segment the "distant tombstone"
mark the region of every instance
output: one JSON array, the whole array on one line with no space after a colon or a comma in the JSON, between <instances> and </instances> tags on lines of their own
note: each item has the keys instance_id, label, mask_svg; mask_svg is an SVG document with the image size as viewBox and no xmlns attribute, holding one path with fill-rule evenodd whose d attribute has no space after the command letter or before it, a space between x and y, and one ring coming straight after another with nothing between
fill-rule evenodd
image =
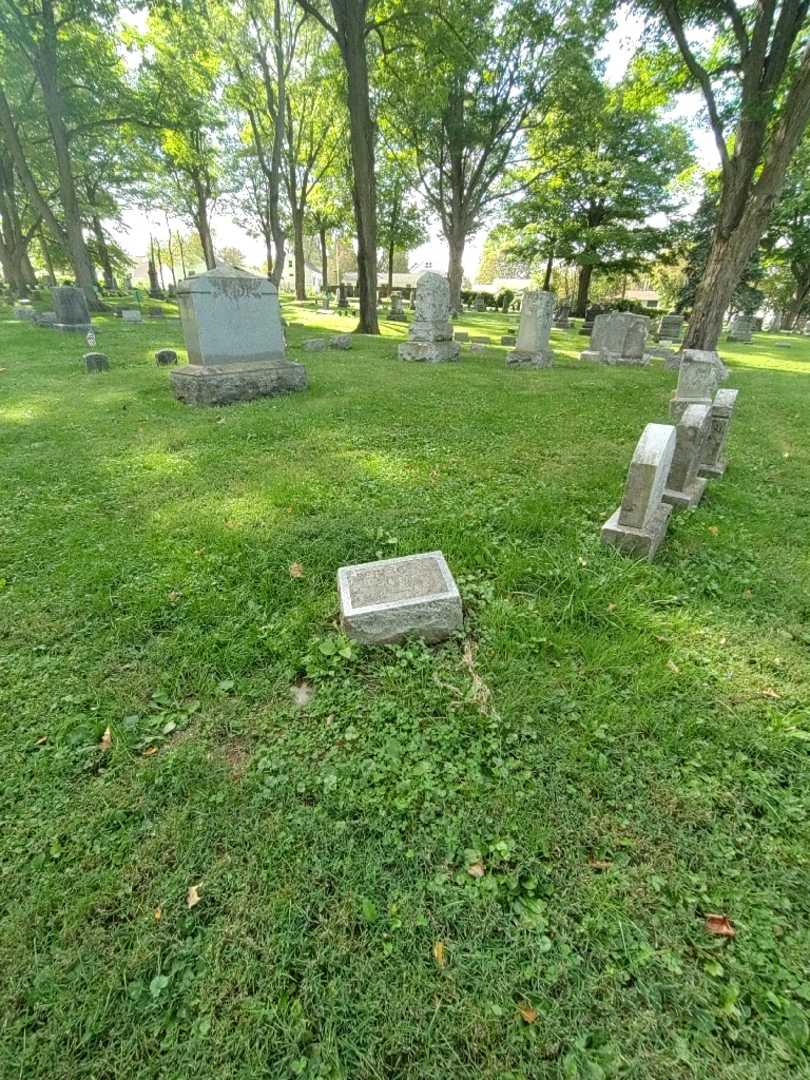
<instances>
[{"instance_id":1,"label":"distant tombstone","mask_svg":"<svg viewBox=\"0 0 810 1080\"><path fill-rule=\"evenodd\" d=\"M750 343L752 339L753 325L753 317L748 315L737 315L732 319L726 340L743 343Z\"/></svg>"},{"instance_id":2,"label":"distant tombstone","mask_svg":"<svg viewBox=\"0 0 810 1080\"><path fill-rule=\"evenodd\" d=\"M351 334L345 333L333 335L329 340L329 346L332 348L346 351L353 349L353 338Z\"/></svg>"},{"instance_id":3,"label":"distant tombstone","mask_svg":"<svg viewBox=\"0 0 810 1080\"><path fill-rule=\"evenodd\" d=\"M602 308L597 305L589 305L586 310L583 323L579 331L580 335L590 337L592 333L595 320L598 315L603 314Z\"/></svg>"},{"instance_id":4,"label":"distant tombstone","mask_svg":"<svg viewBox=\"0 0 810 1080\"><path fill-rule=\"evenodd\" d=\"M607 521L601 531L601 541L624 553L638 558L653 559L667 530L672 508L662 501L676 446L676 432L674 426L650 423L646 426L635 449L628 473L621 505Z\"/></svg>"},{"instance_id":5,"label":"distant tombstone","mask_svg":"<svg viewBox=\"0 0 810 1080\"><path fill-rule=\"evenodd\" d=\"M711 406L706 404L690 404L678 421L676 429L676 445L663 497L664 501L678 509L686 509L696 506L701 500L708 482L706 478L698 475L706 456L706 449L711 430Z\"/></svg>"},{"instance_id":6,"label":"distant tombstone","mask_svg":"<svg viewBox=\"0 0 810 1080\"><path fill-rule=\"evenodd\" d=\"M63 331L75 331L86 333L91 327L91 321L86 297L82 289L71 286L53 287L51 291L56 316L55 329Z\"/></svg>"},{"instance_id":7,"label":"distant tombstone","mask_svg":"<svg viewBox=\"0 0 810 1080\"><path fill-rule=\"evenodd\" d=\"M99 352L89 352L84 355L84 361L87 372L93 373L97 373L108 370L110 366L108 357L104 354Z\"/></svg>"},{"instance_id":8,"label":"distant tombstone","mask_svg":"<svg viewBox=\"0 0 810 1080\"><path fill-rule=\"evenodd\" d=\"M502 335L500 339L500 344L503 346L508 346L515 347L517 340L516 335L511 334L509 335Z\"/></svg>"},{"instance_id":9,"label":"distant tombstone","mask_svg":"<svg viewBox=\"0 0 810 1080\"><path fill-rule=\"evenodd\" d=\"M553 366L553 354L549 347L549 339L554 308L554 295L549 291L524 291L522 302L520 320L515 350L507 354L506 361L507 366L546 368Z\"/></svg>"},{"instance_id":10,"label":"distant tombstone","mask_svg":"<svg viewBox=\"0 0 810 1080\"><path fill-rule=\"evenodd\" d=\"M465 331L454 331L454 340L461 342L465 342L469 341L470 337L469 333Z\"/></svg>"},{"instance_id":11,"label":"distant tombstone","mask_svg":"<svg viewBox=\"0 0 810 1080\"><path fill-rule=\"evenodd\" d=\"M699 473L702 477L717 478L724 476L727 467L727 460L725 456L725 446L739 391L735 389L720 389L715 396L711 409L711 429L707 440Z\"/></svg>"},{"instance_id":12,"label":"distant tombstone","mask_svg":"<svg viewBox=\"0 0 810 1080\"><path fill-rule=\"evenodd\" d=\"M782 328L782 313L778 310L772 310L768 315L763 322L763 329L768 332L779 332Z\"/></svg>"},{"instance_id":13,"label":"distant tombstone","mask_svg":"<svg viewBox=\"0 0 810 1080\"><path fill-rule=\"evenodd\" d=\"M570 329L570 305L566 304L561 304L557 309L553 317L552 326L558 329Z\"/></svg>"},{"instance_id":14,"label":"distant tombstone","mask_svg":"<svg viewBox=\"0 0 810 1080\"><path fill-rule=\"evenodd\" d=\"M481 345L490 345L490 337L485 335L472 335L469 340L473 343Z\"/></svg>"},{"instance_id":15,"label":"distant tombstone","mask_svg":"<svg viewBox=\"0 0 810 1080\"><path fill-rule=\"evenodd\" d=\"M672 313L664 316L660 319L657 330L657 336L659 341L666 341L679 344L682 338L684 325L685 321L683 315Z\"/></svg>"},{"instance_id":16,"label":"distant tombstone","mask_svg":"<svg viewBox=\"0 0 810 1080\"><path fill-rule=\"evenodd\" d=\"M711 405L723 375L723 366L716 352L708 350L682 350L677 388L669 404L669 417L677 422L691 404Z\"/></svg>"},{"instance_id":17,"label":"distant tombstone","mask_svg":"<svg viewBox=\"0 0 810 1080\"><path fill-rule=\"evenodd\" d=\"M449 319L449 284L447 278L431 271L425 271L418 280L415 301L415 318L410 327L409 340L399 346L399 359L435 363L454 361L459 357L459 344L453 340L453 329Z\"/></svg>"},{"instance_id":18,"label":"distant tombstone","mask_svg":"<svg viewBox=\"0 0 810 1080\"><path fill-rule=\"evenodd\" d=\"M53 327L56 322L56 313L52 311L46 311L45 312L35 313L33 321L36 326Z\"/></svg>"},{"instance_id":19,"label":"distant tombstone","mask_svg":"<svg viewBox=\"0 0 810 1080\"><path fill-rule=\"evenodd\" d=\"M331 314L331 301L329 293L325 292L321 299L319 308L317 309L318 313L327 314Z\"/></svg>"},{"instance_id":20,"label":"distant tombstone","mask_svg":"<svg viewBox=\"0 0 810 1080\"><path fill-rule=\"evenodd\" d=\"M474 305L474 309L478 312L482 312L486 311L487 306L485 297L479 294L475 299Z\"/></svg>"},{"instance_id":21,"label":"distant tombstone","mask_svg":"<svg viewBox=\"0 0 810 1080\"><path fill-rule=\"evenodd\" d=\"M319 338L307 339L303 341L302 346L305 351L325 351L328 347L328 343L327 338Z\"/></svg>"},{"instance_id":22,"label":"distant tombstone","mask_svg":"<svg viewBox=\"0 0 810 1080\"><path fill-rule=\"evenodd\" d=\"M349 308L345 284L341 282L338 285L338 294L337 309L345 311Z\"/></svg>"},{"instance_id":23,"label":"distant tombstone","mask_svg":"<svg viewBox=\"0 0 810 1080\"><path fill-rule=\"evenodd\" d=\"M14 318L23 321L34 321L36 313L31 305L31 301L27 299L19 299L15 305L13 312Z\"/></svg>"},{"instance_id":24,"label":"distant tombstone","mask_svg":"<svg viewBox=\"0 0 810 1080\"><path fill-rule=\"evenodd\" d=\"M279 304L276 286L269 280L223 264L206 273L182 281L177 287L183 333L190 363L169 373L175 398L190 404L221 404L301 390L307 386L307 369L286 359Z\"/></svg>"},{"instance_id":25,"label":"distant tombstone","mask_svg":"<svg viewBox=\"0 0 810 1080\"><path fill-rule=\"evenodd\" d=\"M389 321L407 321L407 317L403 307L403 302L401 293L397 291L391 292L390 303L390 307L388 317Z\"/></svg>"},{"instance_id":26,"label":"distant tombstone","mask_svg":"<svg viewBox=\"0 0 810 1080\"><path fill-rule=\"evenodd\" d=\"M646 341L649 325L649 318L630 313L612 312L608 314L598 315L595 319L589 348L581 353L581 360L613 365L648 366L651 360L646 350Z\"/></svg>"},{"instance_id":27,"label":"distant tombstone","mask_svg":"<svg viewBox=\"0 0 810 1080\"><path fill-rule=\"evenodd\" d=\"M138 323L142 322L142 314L140 310L136 309L125 309L121 311L121 316L124 322Z\"/></svg>"},{"instance_id":28,"label":"distant tombstone","mask_svg":"<svg viewBox=\"0 0 810 1080\"><path fill-rule=\"evenodd\" d=\"M164 349L156 351L155 356L156 366L175 366L178 362L178 357L176 351L169 349Z\"/></svg>"},{"instance_id":29,"label":"distant tombstone","mask_svg":"<svg viewBox=\"0 0 810 1080\"><path fill-rule=\"evenodd\" d=\"M415 555L341 567L337 573L342 627L351 640L364 644L390 644L414 637L430 642L442 641L463 628L462 598L441 551Z\"/></svg>"}]
</instances>

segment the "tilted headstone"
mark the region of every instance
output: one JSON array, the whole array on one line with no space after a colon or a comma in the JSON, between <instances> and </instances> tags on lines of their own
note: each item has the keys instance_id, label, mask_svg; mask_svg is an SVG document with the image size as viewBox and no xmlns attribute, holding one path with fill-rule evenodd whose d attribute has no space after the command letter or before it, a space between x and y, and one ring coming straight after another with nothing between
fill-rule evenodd
<instances>
[{"instance_id":1,"label":"tilted headstone","mask_svg":"<svg viewBox=\"0 0 810 1080\"><path fill-rule=\"evenodd\" d=\"M442 641L463 627L461 599L456 584L441 551L433 552L342 567L338 571L338 587L342 625L347 635L352 639L363 644L383 644L397 642L410 637L417 637L429 642Z\"/></svg>"},{"instance_id":2,"label":"tilted headstone","mask_svg":"<svg viewBox=\"0 0 810 1080\"><path fill-rule=\"evenodd\" d=\"M404 310L401 292L395 291L391 293L390 302L390 307L388 317L389 321L407 321L407 317Z\"/></svg>"},{"instance_id":3,"label":"tilted headstone","mask_svg":"<svg viewBox=\"0 0 810 1080\"><path fill-rule=\"evenodd\" d=\"M170 372L170 380L175 397L189 404L221 404L301 390L308 384L305 366L286 360L279 304L276 286L269 280L222 264L209 272L181 281L177 289L184 337L190 363Z\"/></svg>"},{"instance_id":4,"label":"tilted headstone","mask_svg":"<svg viewBox=\"0 0 810 1080\"><path fill-rule=\"evenodd\" d=\"M84 355L85 368L89 372L97 373L102 371L109 370L109 359L105 354L98 352L89 352Z\"/></svg>"},{"instance_id":5,"label":"tilted headstone","mask_svg":"<svg viewBox=\"0 0 810 1080\"><path fill-rule=\"evenodd\" d=\"M652 560L666 532L673 507L661 501L671 466L676 445L676 432L674 426L650 423L646 426L635 449L628 473L621 505L604 525L601 534L602 541L626 554Z\"/></svg>"},{"instance_id":6,"label":"tilted headstone","mask_svg":"<svg viewBox=\"0 0 810 1080\"><path fill-rule=\"evenodd\" d=\"M63 331L75 331L86 333L91 327L91 321L86 297L82 289L70 286L53 287L51 291L56 317L54 328Z\"/></svg>"},{"instance_id":7,"label":"tilted headstone","mask_svg":"<svg viewBox=\"0 0 810 1080\"><path fill-rule=\"evenodd\" d=\"M178 356L176 351L169 349L164 349L156 351L155 356L156 366L175 366L178 362Z\"/></svg>"},{"instance_id":8,"label":"tilted headstone","mask_svg":"<svg viewBox=\"0 0 810 1080\"><path fill-rule=\"evenodd\" d=\"M554 308L554 293L538 290L524 292L521 307L521 314L515 350L507 354L506 361L507 366L525 366L541 368L553 366L553 354L549 347L549 339Z\"/></svg>"},{"instance_id":9,"label":"tilted headstone","mask_svg":"<svg viewBox=\"0 0 810 1080\"><path fill-rule=\"evenodd\" d=\"M727 460L725 456L725 446L739 391L735 389L720 389L715 396L711 409L711 427L699 472L702 477L717 478L724 476L727 467Z\"/></svg>"},{"instance_id":10,"label":"tilted headstone","mask_svg":"<svg viewBox=\"0 0 810 1080\"><path fill-rule=\"evenodd\" d=\"M649 327L649 318L619 311L596 316L592 332L590 347L581 353L581 360L616 365L647 366L651 361L646 349L646 340Z\"/></svg>"},{"instance_id":11,"label":"tilted headstone","mask_svg":"<svg viewBox=\"0 0 810 1080\"><path fill-rule=\"evenodd\" d=\"M137 309L124 309L121 313L122 320L126 322L139 323L143 321L143 319L141 311Z\"/></svg>"},{"instance_id":12,"label":"tilted headstone","mask_svg":"<svg viewBox=\"0 0 810 1080\"><path fill-rule=\"evenodd\" d=\"M707 350L683 350L680 356L679 374L677 388L669 404L670 418L677 422L690 404L700 404L711 405L725 370L716 352Z\"/></svg>"},{"instance_id":13,"label":"tilted headstone","mask_svg":"<svg viewBox=\"0 0 810 1080\"><path fill-rule=\"evenodd\" d=\"M685 320L683 315L672 313L661 317L657 330L657 336L659 341L667 341L679 344L682 338Z\"/></svg>"},{"instance_id":14,"label":"tilted headstone","mask_svg":"<svg viewBox=\"0 0 810 1080\"><path fill-rule=\"evenodd\" d=\"M732 341L746 343L751 343L754 322L752 316L746 315L737 315L732 320L728 331L727 340Z\"/></svg>"},{"instance_id":15,"label":"tilted headstone","mask_svg":"<svg viewBox=\"0 0 810 1080\"><path fill-rule=\"evenodd\" d=\"M409 340L398 347L400 359L435 363L453 361L458 359L460 349L458 343L453 340L453 329L449 319L449 284L447 278L429 270L419 277L416 289L416 303L415 318L410 327Z\"/></svg>"},{"instance_id":16,"label":"tilted headstone","mask_svg":"<svg viewBox=\"0 0 810 1080\"><path fill-rule=\"evenodd\" d=\"M664 501L679 509L685 509L698 505L709 481L698 473L706 455L706 446L711 432L711 406L704 404L692 404L687 407L676 426L676 446L663 497Z\"/></svg>"}]
</instances>

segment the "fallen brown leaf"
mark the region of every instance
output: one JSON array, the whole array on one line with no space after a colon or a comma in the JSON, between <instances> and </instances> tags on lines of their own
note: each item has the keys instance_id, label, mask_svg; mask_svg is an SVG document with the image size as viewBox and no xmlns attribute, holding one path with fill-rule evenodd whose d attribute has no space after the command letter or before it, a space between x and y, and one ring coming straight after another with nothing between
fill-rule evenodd
<instances>
[{"instance_id":1,"label":"fallen brown leaf","mask_svg":"<svg viewBox=\"0 0 810 1080\"><path fill-rule=\"evenodd\" d=\"M719 533L719 527L715 526L708 526L708 532L712 535L717 536Z\"/></svg>"},{"instance_id":2,"label":"fallen brown leaf","mask_svg":"<svg viewBox=\"0 0 810 1080\"><path fill-rule=\"evenodd\" d=\"M773 700L780 700L780 694L770 687L767 687L762 690L762 696L766 697Z\"/></svg>"},{"instance_id":3,"label":"fallen brown leaf","mask_svg":"<svg viewBox=\"0 0 810 1080\"><path fill-rule=\"evenodd\" d=\"M705 928L707 932L719 936L732 937L736 937L736 931L726 915L714 914L707 914L705 922Z\"/></svg>"},{"instance_id":4,"label":"fallen brown leaf","mask_svg":"<svg viewBox=\"0 0 810 1080\"><path fill-rule=\"evenodd\" d=\"M538 1016L538 1012L528 1003L524 1002L518 1006L518 1011L521 1017L527 1024L531 1024L535 1022Z\"/></svg>"},{"instance_id":5,"label":"fallen brown leaf","mask_svg":"<svg viewBox=\"0 0 810 1080\"><path fill-rule=\"evenodd\" d=\"M616 604L614 603L609 603L607 607L607 612L611 612L616 609Z\"/></svg>"},{"instance_id":6,"label":"fallen brown leaf","mask_svg":"<svg viewBox=\"0 0 810 1080\"><path fill-rule=\"evenodd\" d=\"M191 885L188 890L187 897L187 907L190 909L194 908L202 899L199 892L202 886L202 883L195 885Z\"/></svg>"},{"instance_id":7,"label":"fallen brown leaf","mask_svg":"<svg viewBox=\"0 0 810 1080\"><path fill-rule=\"evenodd\" d=\"M595 860L588 860L588 866L593 869L599 871L604 871L608 869L612 866L612 862L605 860Z\"/></svg>"},{"instance_id":8,"label":"fallen brown leaf","mask_svg":"<svg viewBox=\"0 0 810 1080\"><path fill-rule=\"evenodd\" d=\"M162 915L162 911L160 907L159 907L154 910L154 917L156 921L160 921Z\"/></svg>"},{"instance_id":9,"label":"fallen brown leaf","mask_svg":"<svg viewBox=\"0 0 810 1080\"><path fill-rule=\"evenodd\" d=\"M668 659L666 665L669 670L676 674L680 672L679 668L672 659Z\"/></svg>"},{"instance_id":10,"label":"fallen brown leaf","mask_svg":"<svg viewBox=\"0 0 810 1080\"><path fill-rule=\"evenodd\" d=\"M485 873L485 867L483 861L481 860L472 864L467 869L467 873L474 878L482 878Z\"/></svg>"},{"instance_id":11,"label":"fallen brown leaf","mask_svg":"<svg viewBox=\"0 0 810 1080\"><path fill-rule=\"evenodd\" d=\"M300 579L304 577L304 570L302 564L299 562L294 562L289 569L290 578Z\"/></svg>"},{"instance_id":12,"label":"fallen brown leaf","mask_svg":"<svg viewBox=\"0 0 810 1080\"><path fill-rule=\"evenodd\" d=\"M36 745L40 746L45 744L48 740L48 736L46 735L45 735L36 740Z\"/></svg>"},{"instance_id":13,"label":"fallen brown leaf","mask_svg":"<svg viewBox=\"0 0 810 1080\"><path fill-rule=\"evenodd\" d=\"M151 756L157 753L157 747L153 745L145 749L143 756Z\"/></svg>"},{"instance_id":14,"label":"fallen brown leaf","mask_svg":"<svg viewBox=\"0 0 810 1080\"><path fill-rule=\"evenodd\" d=\"M446 965L445 947L443 941L437 941L434 945L432 950L434 959L439 968L444 968Z\"/></svg>"},{"instance_id":15,"label":"fallen brown leaf","mask_svg":"<svg viewBox=\"0 0 810 1080\"><path fill-rule=\"evenodd\" d=\"M112 738L110 726L107 726L103 734L99 744L99 748L102 752L106 752L110 750L112 745Z\"/></svg>"}]
</instances>

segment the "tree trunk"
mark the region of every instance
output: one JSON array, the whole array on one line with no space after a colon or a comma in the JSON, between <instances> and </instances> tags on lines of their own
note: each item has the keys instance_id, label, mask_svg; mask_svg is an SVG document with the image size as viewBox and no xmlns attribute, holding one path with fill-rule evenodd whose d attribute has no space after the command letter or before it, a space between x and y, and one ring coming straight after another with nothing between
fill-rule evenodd
<instances>
[{"instance_id":1,"label":"tree trunk","mask_svg":"<svg viewBox=\"0 0 810 1080\"><path fill-rule=\"evenodd\" d=\"M389 243L388 256L388 291L389 299L393 289L393 267L395 252L395 246L393 240Z\"/></svg>"},{"instance_id":2,"label":"tree trunk","mask_svg":"<svg viewBox=\"0 0 810 1080\"><path fill-rule=\"evenodd\" d=\"M347 73L347 100L350 122L350 140L353 172L352 195L357 236L358 289L360 316L355 332L379 335L377 308L377 229L376 214L375 143L376 127L371 117L365 21L367 3L349 6L344 0L332 0L332 7L338 32L338 40Z\"/></svg>"},{"instance_id":3,"label":"tree trunk","mask_svg":"<svg viewBox=\"0 0 810 1080\"><path fill-rule=\"evenodd\" d=\"M574 306L573 316L584 317L587 309L589 292L593 268L591 265L582 265L579 270L577 286L577 294Z\"/></svg>"},{"instance_id":4,"label":"tree trunk","mask_svg":"<svg viewBox=\"0 0 810 1080\"><path fill-rule=\"evenodd\" d=\"M326 229L322 226L318 229L319 235L321 259L321 266L323 287L325 291L328 284L328 257Z\"/></svg>"},{"instance_id":5,"label":"tree trunk","mask_svg":"<svg viewBox=\"0 0 810 1080\"><path fill-rule=\"evenodd\" d=\"M543 291L550 291L551 286L554 258L554 246L553 244L547 259L543 287Z\"/></svg>"},{"instance_id":6,"label":"tree trunk","mask_svg":"<svg viewBox=\"0 0 810 1080\"><path fill-rule=\"evenodd\" d=\"M304 245L304 216L302 211L298 210L292 212L294 250L295 295L297 300L306 300L305 254Z\"/></svg>"},{"instance_id":7,"label":"tree trunk","mask_svg":"<svg viewBox=\"0 0 810 1080\"><path fill-rule=\"evenodd\" d=\"M97 214L92 213L92 227L96 242L97 249L102 268L105 288L111 290L115 288L115 282L113 269L105 237L100 219Z\"/></svg>"},{"instance_id":8,"label":"tree trunk","mask_svg":"<svg viewBox=\"0 0 810 1080\"><path fill-rule=\"evenodd\" d=\"M54 267L45 236L45 230L40 227L39 234L40 248L43 260L45 264L49 286L55 287L57 282Z\"/></svg>"},{"instance_id":9,"label":"tree trunk","mask_svg":"<svg viewBox=\"0 0 810 1080\"><path fill-rule=\"evenodd\" d=\"M451 234L448 238L449 248L449 269L448 273L450 292L450 313L457 316L462 311L461 298L461 291L463 280L463 256L466 238L463 229L459 224L451 228Z\"/></svg>"},{"instance_id":10,"label":"tree trunk","mask_svg":"<svg viewBox=\"0 0 810 1080\"><path fill-rule=\"evenodd\" d=\"M194 220L203 251L207 270L213 269L216 264L214 249L210 226L207 197L200 182L195 178L196 202L196 210L194 216Z\"/></svg>"}]
</instances>

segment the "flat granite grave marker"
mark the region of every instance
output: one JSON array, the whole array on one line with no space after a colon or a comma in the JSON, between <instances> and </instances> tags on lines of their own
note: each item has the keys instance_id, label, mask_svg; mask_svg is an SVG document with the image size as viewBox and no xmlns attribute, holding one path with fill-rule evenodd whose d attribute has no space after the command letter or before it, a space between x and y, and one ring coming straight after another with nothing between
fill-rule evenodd
<instances>
[{"instance_id":1,"label":"flat granite grave marker","mask_svg":"<svg viewBox=\"0 0 810 1080\"><path fill-rule=\"evenodd\" d=\"M337 575L342 625L349 638L363 644L381 644L397 642L409 637L418 637L428 642L437 642L445 639L461 628L463 623L461 597L441 551L415 555L341 567Z\"/></svg>"},{"instance_id":2,"label":"flat granite grave marker","mask_svg":"<svg viewBox=\"0 0 810 1080\"><path fill-rule=\"evenodd\" d=\"M286 360L277 289L273 282L227 265L221 265L208 272L179 282L177 292L189 364L171 371L170 380L175 397L189 404L225 404L304 389L308 383L305 366Z\"/></svg>"},{"instance_id":3,"label":"flat granite grave marker","mask_svg":"<svg viewBox=\"0 0 810 1080\"><path fill-rule=\"evenodd\" d=\"M648 317L624 312L611 312L606 314L599 315L595 318L589 348L581 353L581 360L613 365L648 366L651 360L645 348L649 324Z\"/></svg>"},{"instance_id":4,"label":"flat granite grave marker","mask_svg":"<svg viewBox=\"0 0 810 1080\"><path fill-rule=\"evenodd\" d=\"M460 348L457 342L453 340L453 329L449 319L450 296L448 279L432 271L425 271L416 283L415 318L409 329L409 340L400 345L398 351L400 359L432 363L438 363L458 360Z\"/></svg>"},{"instance_id":5,"label":"flat granite grave marker","mask_svg":"<svg viewBox=\"0 0 810 1080\"><path fill-rule=\"evenodd\" d=\"M554 293L538 290L524 292L521 305L520 321L515 349L507 354L506 361L507 366L546 368L553 366L553 353L549 347L549 340L555 300Z\"/></svg>"},{"instance_id":6,"label":"flat granite grave marker","mask_svg":"<svg viewBox=\"0 0 810 1080\"><path fill-rule=\"evenodd\" d=\"M706 455L706 446L711 430L711 406L704 404L691 404L686 408L676 426L676 446L663 497L664 501L678 509L686 509L696 506L702 499L708 480L698 474Z\"/></svg>"},{"instance_id":7,"label":"flat granite grave marker","mask_svg":"<svg viewBox=\"0 0 810 1080\"><path fill-rule=\"evenodd\" d=\"M56 317L54 328L61 331L85 333L91 329L91 321L86 297L82 289L70 286L53 287L51 291Z\"/></svg>"},{"instance_id":8,"label":"flat granite grave marker","mask_svg":"<svg viewBox=\"0 0 810 1080\"><path fill-rule=\"evenodd\" d=\"M669 404L670 418L677 422L691 403L711 405L725 370L716 352L709 350L683 350L680 355L679 372L677 388Z\"/></svg>"},{"instance_id":9,"label":"flat granite grave marker","mask_svg":"<svg viewBox=\"0 0 810 1080\"><path fill-rule=\"evenodd\" d=\"M628 473L621 505L602 527L601 541L626 554L652 560L666 532L673 508L662 501L664 490L676 447L676 432L674 426L650 423L646 426L635 449Z\"/></svg>"},{"instance_id":10,"label":"flat granite grave marker","mask_svg":"<svg viewBox=\"0 0 810 1080\"><path fill-rule=\"evenodd\" d=\"M124 322L140 323L144 320L141 311L137 309L125 309L121 311L121 317Z\"/></svg>"},{"instance_id":11,"label":"flat granite grave marker","mask_svg":"<svg viewBox=\"0 0 810 1080\"><path fill-rule=\"evenodd\" d=\"M699 472L700 476L712 478L723 477L727 468L727 460L725 456L725 446L739 391L735 389L719 389L715 397L711 409L711 426Z\"/></svg>"}]
</instances>

